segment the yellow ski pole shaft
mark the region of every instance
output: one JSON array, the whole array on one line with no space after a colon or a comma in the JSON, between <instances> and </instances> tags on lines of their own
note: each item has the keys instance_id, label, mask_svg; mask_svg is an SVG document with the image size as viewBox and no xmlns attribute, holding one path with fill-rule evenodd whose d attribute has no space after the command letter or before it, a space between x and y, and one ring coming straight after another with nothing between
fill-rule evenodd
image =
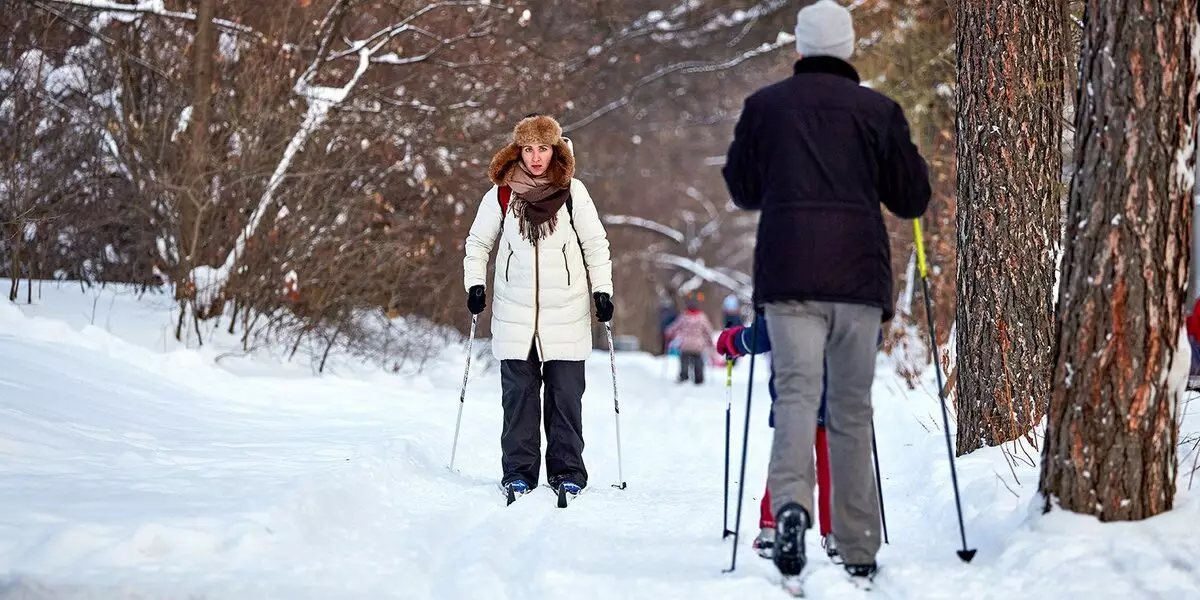
<instances>
[{"instance_id":1,"label":"yellow ski pole shaft","mask_svg":"<svg viewBox=\"0 0 1200 600\"><path fill-rule=\"evenodd\" d=\"M914 219L913 224L918 266L918 270L922 283L929 329L931 347L934 355L933 359L939 393L943 388L943 381L937 349L936 332L932 297L928 277L928 271L921 225L919 219ZM940 398L946 446L955 498L962 548L957 554L963 562L970 562L976 553L976 549L968 549L960 495L955 466L955 459L950 436L948 414L944 397Z\"/></svg>"}]
</instances>

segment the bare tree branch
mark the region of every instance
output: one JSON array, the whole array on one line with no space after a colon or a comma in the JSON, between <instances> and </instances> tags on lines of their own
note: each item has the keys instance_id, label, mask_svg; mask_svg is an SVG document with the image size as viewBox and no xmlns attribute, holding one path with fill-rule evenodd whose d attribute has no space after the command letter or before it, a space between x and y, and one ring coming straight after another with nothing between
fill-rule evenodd
<instances>
[{"instance_id":1,"label":"bare tree branch","mask_svg":"<svg viewBox=\"0 0 1200 600\"><path fill-rule=\"evenodd\" d=\"M197 18L195 14L190 12L169 11L164 8L161 1L153 0L142 0L134 4L125 4L107 0L41 0L50 3L94 10L105 13L139 14L174 19L193 21ZM265 43L268 39L266 35L250 27L224 19L214 19L213 24L219 29L226 32L252 37Z\"/></svg>"},{"instance_id":2,"label":"bare tree branch","mask_svg":"<svg viewBox=\"0 0 1200 600\"><path fill-rule=\"evenodd\" d=\"M664 236L680 244L684 243L686 239L684 233L680 231L652 220L634 216L614 215L605 215L602 219L605 224L617 226L629 226L651 231Z\"/></svg>"},{"instance_id":3,"label":"bare tree branch","mask_svg":"<svg viewBox=\"0 0 1200 600\"><path fill-rule=\"evenodd\" d=\"M782 35L774 42L761 45L722 62L688 61L663 67L631 84L623 96L597 109L581 119L563 126L564 133L570 132L588 125L601 117L628 105L634 100L637 91L650 84L673 74L684 74L707 73L729 69L756 57L766 54L790 44L793 40L787 36Z\"/></svg>"}]
</instances>

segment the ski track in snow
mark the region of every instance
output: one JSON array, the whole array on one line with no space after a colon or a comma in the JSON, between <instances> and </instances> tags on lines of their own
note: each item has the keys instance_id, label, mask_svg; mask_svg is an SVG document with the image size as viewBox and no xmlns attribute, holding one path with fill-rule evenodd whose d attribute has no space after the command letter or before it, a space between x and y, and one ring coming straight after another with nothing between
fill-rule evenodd
<instances>
[{"instance_id":1,"label":"ski track in snow","mask_svg":"<svg viewBox=\"0 0 1200 600\"><path fill-rule=\"evenodd\" d=\"M609 358L602 349L589 361L584 423L590 487L565 510L555 508L553 493L542 486L507 508L498 487L500 407L497 368L474 363L454 472L447 470L462 372L463 347L453 348L421 374L396 376L349 362L335 363L337 374L315 377L307 366L219 355L236 341L219 335L201 350L186 349L169 339L174 323L165 299L136 301L127 291L89 292L48 284L34 306L0 304L0 599L169 598L485 598L493 600L555 596L578 598L786 598L772 566L752 551L769 450L767 361L758 360L737 571L727 575L732 540L721 540L725 389L717 368L703 387L671 382L676 366L636 352L618 355L625 490L619 490ZM859 591L825 558L815 529L807 537L811 569L804 586L809 598L1200 598L1200 513L1194 493L1180 491L1175 511L1140 523L1102 524L1062 511L1043 516L1036 496L1037 464L1018 464L1016 481L998 448L957 459L969 544L980 552L970 566L958 562L959 536L932 371L911 391L881 356L875 389L876 422L890 542L882 551L877 592ZM730 507L735 504L749 360L735 369ZM1184 433L1198 431L1197 402L1184 422Z\"/></svg>"}]
</instances>

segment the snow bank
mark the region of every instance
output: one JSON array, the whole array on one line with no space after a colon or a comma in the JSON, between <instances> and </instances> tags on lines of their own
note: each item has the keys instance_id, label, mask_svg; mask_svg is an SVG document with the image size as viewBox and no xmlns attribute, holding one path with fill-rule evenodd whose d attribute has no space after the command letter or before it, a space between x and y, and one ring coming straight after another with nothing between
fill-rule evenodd
<instances>
[{"instance_id":1,"label":"snow bank","mask_svg":"<svg viewBox=\"0 0 1200 600\"><path fill-rule=\"evenodd\" d=\"M769 450L765 362L757 364L739 568L726 576L731 542L721 539L725 393L723 376L704 386L674 384L675 364L641 353L618 354L624 477L630 487L617 491L616 439L608 356L601 350L589 362L584 412L590 487L568 510L558 510L544 488L506 508L498 491L499 380L495 370L474 373L469 384L454 473L447 470L462 375L462 347L452 348L426 375L391 375L372 368L321 377L270 358L223 358L216 342L197 350L174 342L170 299L136 296L120 289L80 295L78 288L46 286L36 306L0 305L0 598L517 598L559 596L578 598L777 598L772 567L750 551ZM1176 511L1141 523L1101 525L1093 519L1062 513L1041 516L1036 491L1038 453L1014 448L1011 468L1003 449L985 449L957 461L970 544L980 550L971 566L957 561L958 531L932 371L927 369L911 391L882 358L875 383L876 421L890 542L881 553L880 587L891 598L1200 598L1200 511L1193 493L1180 493ZM864 598L824 559L816 534L808 540L813 569L808 592L819 598ZM741 448L748 360L735 368L733 448ZM1197 405L1185 404L1185 439L1197 434Z\"/></svg>"}]
</instances>

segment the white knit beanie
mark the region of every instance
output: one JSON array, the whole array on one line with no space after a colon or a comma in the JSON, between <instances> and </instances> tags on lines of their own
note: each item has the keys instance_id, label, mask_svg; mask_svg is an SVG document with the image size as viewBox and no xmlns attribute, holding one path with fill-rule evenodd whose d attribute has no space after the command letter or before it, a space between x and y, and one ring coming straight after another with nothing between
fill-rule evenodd
<instances>
[{"instance_id":1,"label":"white knit beanie","mask_svg":"<svg viewBox=\"0 0 1200 600\"><path fill-rule=\"evenodd\" d=\"M855 34L850 12L833 0L819 0L799 11L795 28L796 46L798 53L804 56L831 56L846 60L852 55L855 44Z\"/></svg>"}]
</instances>

